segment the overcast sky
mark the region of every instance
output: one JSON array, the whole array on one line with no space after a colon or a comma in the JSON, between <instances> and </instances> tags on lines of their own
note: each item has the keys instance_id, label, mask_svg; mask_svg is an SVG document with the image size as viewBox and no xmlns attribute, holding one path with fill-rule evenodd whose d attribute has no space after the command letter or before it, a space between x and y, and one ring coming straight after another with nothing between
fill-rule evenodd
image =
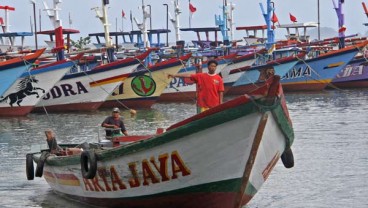
<instances>
[{"instance_id":1,"label":"overcast sky","mask_svg":"<svg viewBox=\"0 0 368 208\"><path fill-rule=\"evenodd\" d=\"M71 39L77 39L80 37L86 37L90 33L103 32L103 27L99 20L95 17L95 12L90 9L101 5L101 0L63 0L60 13L63 21L63 28L69 28L78 29L81 33L77 35L73 35ZM299 22L317 21L317 4L318 0L274 0L276 13L281 24L290 24L289 13L293 14ZM267 0L228 0L236 5L234 16L236 26L245 26L265 24L260 8L259 3L266 4ZM110 7L108 13L111 26L110 31L116 31L116 18L118 22L118 32L122 27L121 11L124 10L127 17L124 21L124 31L131 30L129 15L130 9L138 20L142 20L142 13L139 9L143 0L110 0ZM33 14L33 7L29 0L0 0L0 5L16 7L15 11L10 13L10 21L11 25L10 30L13 32L21 32L30 31L30 20ZM223 0L190 0L197 9L192 21L192 27L215 27L214 14L221 14L221 7ZM362 24L368 22L368 19L364 13L362 6L362 0L345 0L344 7L346 31L346 35L358 33L365 34L367 30ZM145 3L152 5L152 17L153 29L162 29L166 28L166 8L162 5L165 3L169 4L169 11L173 15L173 5L170 0L145 0ZM337 30L338 25L336 12L333 8L332 0L320 0L321 16L321 27L330 27ZM37 16L41 9L42 30L48 30L52 29L52 25L45 13L42 0L36 0ZM183 28L187 28L189 24L188 15L188 0L180 0L182 12L180 21ZM182 32L182 39L187 41L195 39L195 35L190 32ZM243 32L237 30L234 36L239 39L244 36ZM276 38L282 38L285 32L278 29ZM26 44L33 45L33 38L27 38ZM169 36L170 41L175 40L175 34L172 32ZM53 0L46 0L50 8L53 4ZM72 24L70 27L68 18L70 12ZM0 11L0 17L4 17L4 11ZM174 30L170 22L169 29ZM46 39L49 37L41 37L40 38ZM364 1L368 4L368 0Z\"/></svg>"}]
</instances>

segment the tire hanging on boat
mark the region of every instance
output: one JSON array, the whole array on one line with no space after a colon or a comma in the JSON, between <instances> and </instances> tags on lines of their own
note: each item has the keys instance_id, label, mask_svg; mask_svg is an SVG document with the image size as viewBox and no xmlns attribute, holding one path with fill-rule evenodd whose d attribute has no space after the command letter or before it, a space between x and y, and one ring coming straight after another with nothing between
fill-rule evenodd
<instances>
[{"instance_id":1,"label":"tire hanging on boat","mask_svg":"<svg viewBox=\"0 0 368 208\"><path fill-rule=\"evenodd\" d=\"M87 179L92 179L95 177L97 170L97 160L95 152L87 150L82 152L80 160L81 164L81 166L82 176Z\"/></svg>"},{"instance_id":2,"label":"tire hanging on boat","mask_svg":"<svg viewBox=\"0 0 368 208\"><path fill-rule=\"evenodd\" d=\"M285 168L290 168L294 167L294 158L293 153L290 147L289 149L285 150L281 156L281 159L283 163Z\"/></svg>"},{"instance_id":3,"label":"tire hanging on boat","mask_svg":"<svg viewBox=\"0 0 368 208\"><path fill-rule=\"evenodd\" d=\"M45 151L43 152L42 152L38 162L37 163L35 174L36 177L42 177L43 173L44 164L46 160L49 155L49 153Z\"/></svg>"},{"instance_id":4,"label":"tire hanging on boat","mask_svg":"<svg viewBox=\"0 0 368 208\"><path fill-rule=\"evenodd\" d=\"M26 157L26 170L27 180L33 180L34 178L34 167L33 158L33 154L27 154Z\"/></svg>"}]
</instances>

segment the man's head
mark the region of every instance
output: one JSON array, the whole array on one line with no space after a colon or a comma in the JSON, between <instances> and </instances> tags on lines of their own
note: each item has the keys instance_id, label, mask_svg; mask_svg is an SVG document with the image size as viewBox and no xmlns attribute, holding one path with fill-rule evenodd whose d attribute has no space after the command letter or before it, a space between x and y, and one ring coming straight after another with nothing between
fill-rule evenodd
<instances>
[{"instance_id":1,"label":"man's head","mask_svg":"<svg viewBox=\"0 0 368 208\"><path fill-rule=\"evenodd\" d=\"M120 116L120 112L119 108L115 107L114 109L113 107L112 114L114 117L119 117Z\"/></svg>"},{"instance_id":2,"label":"man's head","mask_svg":"<svg viewBox=\"0 0 368 208\"><path fill-rule=\"evenodd\" d=\"M215 74L215 73L218 63L216 60L212 59L213 60L209 60L208 63L208 70L209 72L207 73L211 74Z\"/></svg>"}]
</instances>

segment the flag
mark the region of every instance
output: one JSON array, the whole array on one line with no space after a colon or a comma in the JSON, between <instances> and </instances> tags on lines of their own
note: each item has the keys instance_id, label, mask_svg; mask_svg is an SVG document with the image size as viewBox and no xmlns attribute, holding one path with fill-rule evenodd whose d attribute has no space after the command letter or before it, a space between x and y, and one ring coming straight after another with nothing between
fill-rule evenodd
<instances>
[{"instance_id":1,"label":"flag","mask_svg":"<svg viewBox=\"0 0 368 208\"><path fill-rule=\"evenodd\" d=\"M279 22L278 17L277 18L276 13L273 13L273 15L271 19L272 22L275 23Z\"/></svg>"},{"instance_id":2,"label":"flag","mask_svg":"<svg viewBox=\"0 0 368 208\"><path fill-rule=\"evenodd\" d=\"M290 19L293 23L297 22L297 20L295 16L294 16L290 13L289 12Z\"/></svg>"},{"instance_id":3,"label":"flag","mask_svg":"<svg viewBox=\"0 0 368 208\"><path fill-rule=\"evenodd\" d=\"M122 18L126 18L125 15L126 15L123 9L122 12Z\"/></svg>"},{"instance_id":4,"label":"flag","mask_svg":"<svg viewBox=\"0 0 368 208\"><path fill-rule=\"evenodd\" d=\"M339 28L338 32L341 33L345 32L347 28L346 27L344 24L341 28Z\"/></svg>"},{"instance_id":5,"label":"flag","mask_svg":"<svg viewBox=\"0 0 368 208\"><path fill-rule=\"evenodd\" d=\"M197 10L196 6L195 8L190 2L189 4L189 9L191 13L195 13Z\"/></svg>"}]
</instances>

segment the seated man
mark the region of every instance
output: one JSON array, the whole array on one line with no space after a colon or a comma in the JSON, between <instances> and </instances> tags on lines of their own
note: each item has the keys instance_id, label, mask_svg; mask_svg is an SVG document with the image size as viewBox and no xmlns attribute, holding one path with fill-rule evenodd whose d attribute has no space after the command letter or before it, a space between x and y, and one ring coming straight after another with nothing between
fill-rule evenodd
<instances>
[{"instance_id":1,"label":"seated man","mask_svg":"<svg viewBox=\"0 0 368 208\"><path fill-rule=\"evenodd\" d=\"M101 125L102 127L109 128L107 129L106 130L106 136L109 137L113 136L113 134L120 134L120 130L125 136L128 136L128 133L126 129L123 121L120 115L120 111L119 108L113 108L112 114L113 115L106 118Z\"/></svg>"}]
</instances>

